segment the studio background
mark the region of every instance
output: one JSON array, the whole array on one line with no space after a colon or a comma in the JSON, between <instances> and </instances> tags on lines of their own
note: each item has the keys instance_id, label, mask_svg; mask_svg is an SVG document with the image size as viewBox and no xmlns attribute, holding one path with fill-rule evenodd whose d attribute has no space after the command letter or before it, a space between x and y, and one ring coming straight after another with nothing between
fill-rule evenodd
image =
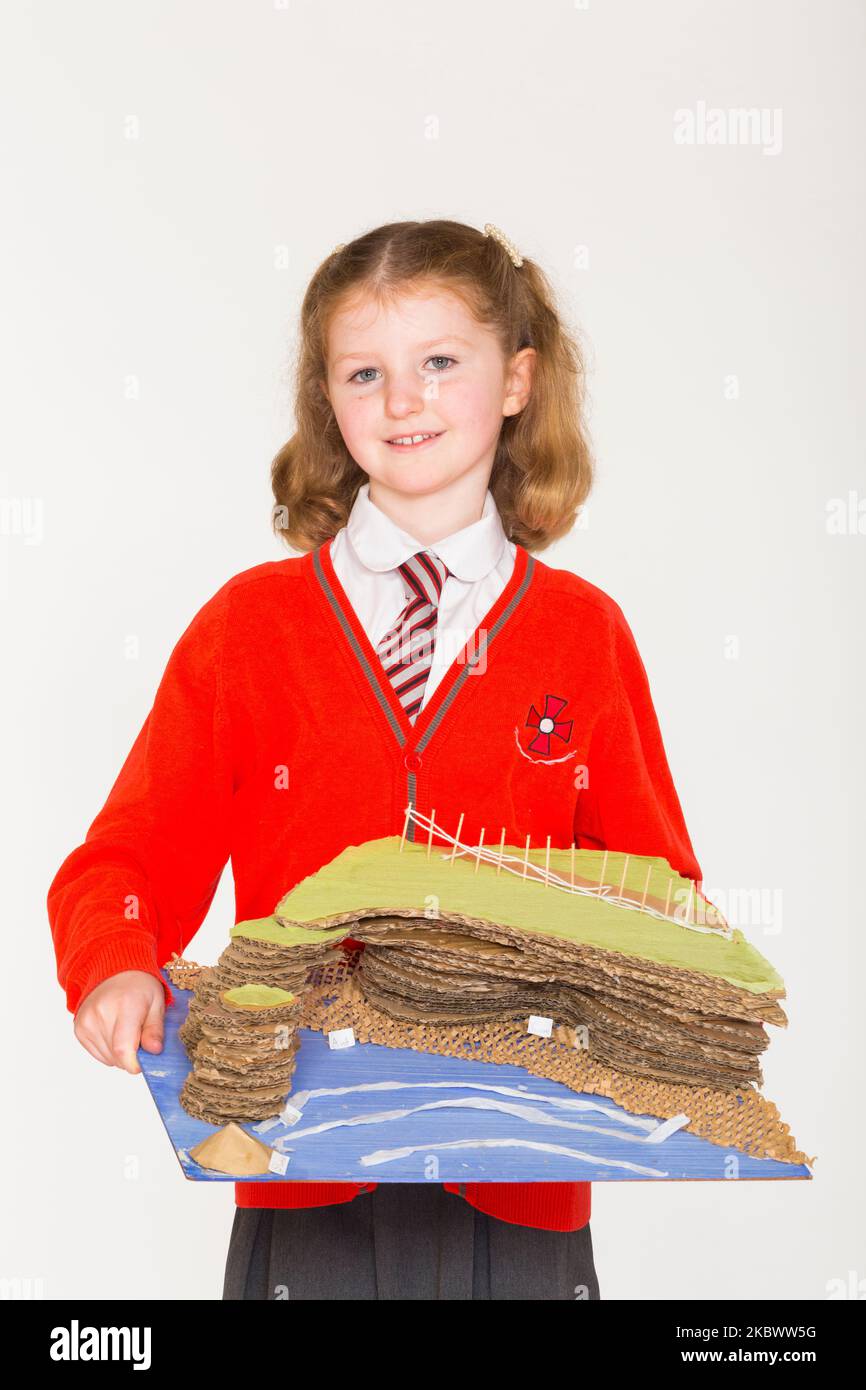
<instances>
[{"instance_id":1,"label":"studio background","mask_svg":"<svg viewBox=\"0 0 866 1390\"><path fill-rule=\"evenodd\" d=\"M435 216L496 225L547 270L586 348L597 483L578 529L539 557L599 584L624 608L646 665L666 748L709 898L752 914L736 920L786 979L789 1030L770 1029L764 1088L816 1164L812 1183L594 1183L591 1225L602 1298L823 1298L866 1291L863 1185L863 796L864 357L863 6L843 0L712 0L398 4L395 0L116 4L15 3L3 10L4 289L0 590L5 666L2 722L5 984L1 1014L5 1082L1 1275L50 1298L219 1298L233 1208L233 1186L185 1182L142 1078L101 1066L76 1043L56 972L44 900L50 879L99 811L149 709L172 648L195 612L234 573L285 553L270 532L269 460L292 431L289 376L299 302L313 269L334 245L384 221ZM229 866L189 957L213 963L235 918ZM723 145L701 142L702 110L763 111L762 137Z\"/></svg>"}]
</instances>

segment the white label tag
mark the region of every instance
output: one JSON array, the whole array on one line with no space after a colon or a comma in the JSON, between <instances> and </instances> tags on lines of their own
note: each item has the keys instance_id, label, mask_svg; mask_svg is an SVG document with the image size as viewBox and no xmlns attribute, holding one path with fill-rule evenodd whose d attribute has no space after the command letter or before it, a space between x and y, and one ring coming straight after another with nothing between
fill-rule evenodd
<instances>
[{"instance_id":1,"label":"white label tag","mask_svg":"<svg viewBox=\"0 0 866 1390\"><path fill-rule=\"evenodd\" d=\"M286 1125L294 1125L301 1117L301 1111L296 1108L287 1101L280 1113L279 1119Z\"/></svg>"},{"instance_id":2,"label":"white label tag","mask_svg":"<svg viewBox=\"0 0 866 1390\"><path fill-rule=\"evenodd\" d=\"M352 1027L339 1030L336 1030L328 1033L329 1048L333 1049L341 1049L354 1046L356 1041Z\"/></svg>"},{"instance_id":3,"label":"white label tag","mask_svg":"<svg viewBox=\"0 0 866 1390\"><path fill-rule=\"evenodd\" d=\"M270 1158L268 1166L270 1171L280 1174L285 1174L289 1163L289 1156L273 1151Z\"/></svg>"},{"instance_id":4,"label":"white label tag","mask_svg":"<svg viewBox=\"0 0 866 1390\"><path fill-rule=\"evenodd\" d=\"M253 1128L256 1133L266 1133L273 1128L280 1124L280 1117L272 1116L254 1125Z\"/></svg>"},{"instance_id":5,"label":"white label tag","mask_svg":"<svg viewBox=\"0 0 866 1390\"><path fill-rule=\"evenodd\" d=\"M528 1032L539 1036L550 1037L552 1033L553 1019L540 1016L530 1016L528 1022Z\"/></svg>"}]
</instances>

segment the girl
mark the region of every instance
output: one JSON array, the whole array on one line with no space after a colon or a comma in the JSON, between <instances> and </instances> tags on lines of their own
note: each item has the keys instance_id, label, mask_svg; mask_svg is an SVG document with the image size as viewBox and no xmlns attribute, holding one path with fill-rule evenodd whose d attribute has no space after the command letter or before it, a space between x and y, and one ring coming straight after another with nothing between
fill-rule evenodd
<instances>
[{"instance_id":1,"label":"girl","mask_svg":"<svg viewBox=\"0 0 866 1390\"><path fill-rule=\"evenodd\" d=\"M100 1061L137 1072L136 1047L160 1051L164 1005L173 998L158 967L185 948L206 915L226 861L233 860L237 920L266 916L286 890L353 843L402 832L407 804L454 828L463 814L462 842L504 829L509 844L598 847L666 857L677 872L701 880L666 757L643 664L619 605L595 586L534 556L570 529L591 485L592 465L583 423L583 367L579 349L559 319L547 278L497 230L438 220L384 225L335 250L316 271L302 305L295 434L273 461L274 528L300 556L264 563L231 578L198 612L173 651L150 712L99 816L56 874L47 898L59 969L79 1041ZM223 1298L420 1299L597 1299L588 1183L270 1183L239 1183Z\"/></svg>"}]
</instances>

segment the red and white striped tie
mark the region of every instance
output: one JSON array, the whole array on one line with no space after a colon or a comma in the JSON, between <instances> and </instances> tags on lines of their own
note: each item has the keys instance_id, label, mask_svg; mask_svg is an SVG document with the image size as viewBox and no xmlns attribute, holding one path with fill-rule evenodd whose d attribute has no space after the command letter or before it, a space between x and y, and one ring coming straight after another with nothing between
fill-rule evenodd
<instances>
[{"instance_id":1,"label":"red and white striped tie","mask_svg":"<svg viewBox=\"0 0 866 1390\"><path fill-rule=\"evenodd\" d=\"M450 571L443 561L430 550L422 550L397 567L402 578L407 602L392 628L387 631L377 644L377 653L410 722L414 723L421 706L434 652L439 603L443 585Z\"/></svg>"}]
</instances>

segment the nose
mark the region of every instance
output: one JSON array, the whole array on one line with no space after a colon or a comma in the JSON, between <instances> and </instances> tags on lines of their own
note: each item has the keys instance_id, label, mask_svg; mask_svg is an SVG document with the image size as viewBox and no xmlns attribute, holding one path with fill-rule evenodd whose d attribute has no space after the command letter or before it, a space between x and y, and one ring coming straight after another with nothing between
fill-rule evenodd
<instances>
[{"instance_id":1,"label":"nose","mask_svg":"<svg viewBox=\"0 0 866 1390\"><path fill-rule=\"evenodd\" d=\"M387 415L397 421L422 412L425 408L424 383L413 373L405 373L391 377L386 388L384 407Z\"/></svg>"}]
</instances>

